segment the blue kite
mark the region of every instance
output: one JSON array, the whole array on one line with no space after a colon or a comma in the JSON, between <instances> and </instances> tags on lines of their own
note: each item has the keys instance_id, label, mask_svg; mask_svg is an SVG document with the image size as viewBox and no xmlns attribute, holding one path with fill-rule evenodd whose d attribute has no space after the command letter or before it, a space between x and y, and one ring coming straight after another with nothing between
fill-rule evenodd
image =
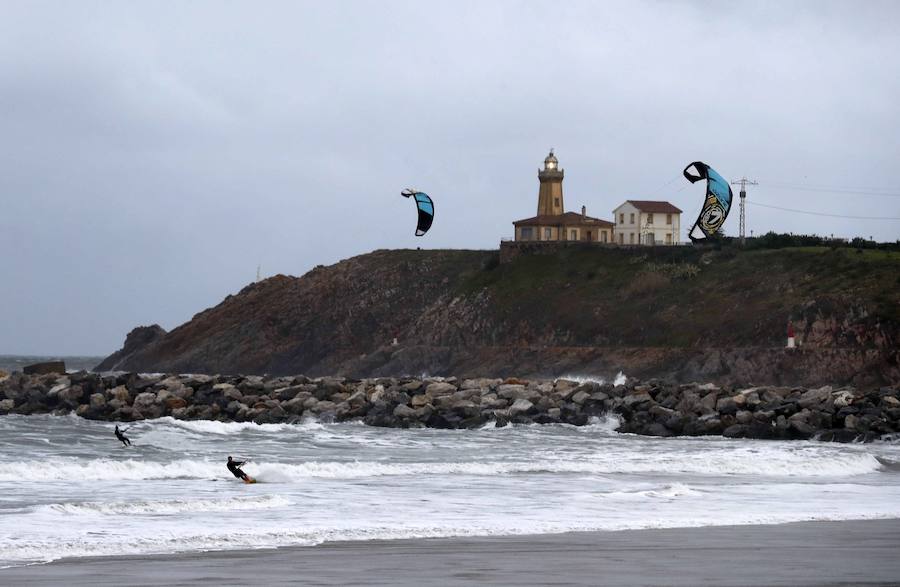
<instances>
[{"instance_id":1,"label":"blue kite","mask_svg":"<svg viewBox=\"0 0 900 587\"><path fill-rule=\"evenodd\" d=\"M698 161L690 164L683 171L685 178L694 183L703 179L707 179L706 196L703 207L697 220L688 235L694 243L714 236L724 223L730 209L733 196L730 186L716 171L704 163Z\"/></svg>"},{"instance_id":2,"label":"blue kite","mask_svg":"<svg viewBox=\"0 0 900 587\"><path fill-rule=\"evenodd\" d=\"M418 221L415 236L422 236L428 231L432 224L434 217L434 205L432 200L426 193L413 189L405 189L400 194L406 198L413 197L416 203L418 214Z\"/></svg>"}]
</instances>

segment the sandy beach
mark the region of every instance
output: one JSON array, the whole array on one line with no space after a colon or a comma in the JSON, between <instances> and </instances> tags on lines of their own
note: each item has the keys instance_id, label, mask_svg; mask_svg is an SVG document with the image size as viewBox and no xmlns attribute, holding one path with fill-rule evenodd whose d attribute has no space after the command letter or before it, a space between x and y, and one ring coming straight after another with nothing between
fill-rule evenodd
<instances>
[{"instance_id":1,"label":"sandy beach","mask_svg":"<svg viewBox=\"0 0 900 587\"><path fill-rule=\"evenodd\" d=\"M508 537L347 542L271 550L246 550L182 555L73 559L0 571L0 583L12 585L250 585L393 585L426 586L466 585L667 586L776 586L900 585L900 519L839 522L815 522L760 526L741 526L579 533Z\"/></svg>"}]
</instances>

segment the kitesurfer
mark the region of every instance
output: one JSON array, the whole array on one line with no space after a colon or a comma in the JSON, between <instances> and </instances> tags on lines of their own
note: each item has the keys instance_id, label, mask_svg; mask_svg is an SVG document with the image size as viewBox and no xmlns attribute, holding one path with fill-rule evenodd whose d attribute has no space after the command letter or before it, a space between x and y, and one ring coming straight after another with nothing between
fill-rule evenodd
<instances>
[{"instance_id":1,"label":"kitesurfer","mask_svg":"<svg viewBox=\"0 0 900 587\"><path fill-rule=\"evenodd\" d=\"M245 481L249 479L247 474L240 469L240 467L247 463L245 462L247 461L241 462L233 460L232 456L228 456L227 467L230 472L237 478L239 478Z\"/></svg>"},{"instance_id":2,"label":"kitesurfer","mask_svg":"<svg viewBox=\"0 0 900 587\"><path fill-rule=\"evenodd\" d=\"M129 429L120 430L117 424L115 427L115 435L123 444L123 446L131 446L131 441L123 433Z\"/></svg>"}]
</instances>

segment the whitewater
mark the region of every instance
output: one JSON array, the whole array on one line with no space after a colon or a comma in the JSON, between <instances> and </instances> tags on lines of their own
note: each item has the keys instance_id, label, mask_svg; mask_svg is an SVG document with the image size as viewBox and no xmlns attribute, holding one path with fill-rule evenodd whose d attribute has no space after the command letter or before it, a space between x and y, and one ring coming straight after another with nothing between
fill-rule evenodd
<instances>
[{"instance_id":1,"label":"whitewater","mask_svg":"<svg viewBox=\"0 0 900 587\"><path fill-rule=\"evenodd\" d=\"M353 423L252 424L162 419L136 423L127 433L135 445L126 449L114 438L111 423L84 420L74 416L11 416L0 416L0 567L40 563L67 557L126 555L311 545L332 541L558 533L562 532L782 523L798 521L900 518L900 443L844 444L698 438L654 438L615 433L615 419L598 419L588 426L546 425L487 427L478 430L384 429ZM225 469L227 455L253 459L244 469L260 483L245 486Z\"/></svg>"}]
</instances>

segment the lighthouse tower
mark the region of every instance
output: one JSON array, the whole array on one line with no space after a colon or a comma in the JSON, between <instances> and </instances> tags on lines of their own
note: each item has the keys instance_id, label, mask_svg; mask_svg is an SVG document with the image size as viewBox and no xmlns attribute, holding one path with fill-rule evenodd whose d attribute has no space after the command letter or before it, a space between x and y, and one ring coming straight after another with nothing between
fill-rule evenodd
<instances>
[{"instance_id":1,"label":"lighthouse tower","mask_svg":"<svg viewBox=\"0 0 900 587\"><path fill-rule=\"evenodd\" d=\"M559 168L558 161L551 148L549 155L544 159L544 169L539 171L538 175L540 184L537 216L556 215L560 215L564 213L564 208L562 187L562 183L564 174L563 170Z\"/></svg>"}]
</instances>

